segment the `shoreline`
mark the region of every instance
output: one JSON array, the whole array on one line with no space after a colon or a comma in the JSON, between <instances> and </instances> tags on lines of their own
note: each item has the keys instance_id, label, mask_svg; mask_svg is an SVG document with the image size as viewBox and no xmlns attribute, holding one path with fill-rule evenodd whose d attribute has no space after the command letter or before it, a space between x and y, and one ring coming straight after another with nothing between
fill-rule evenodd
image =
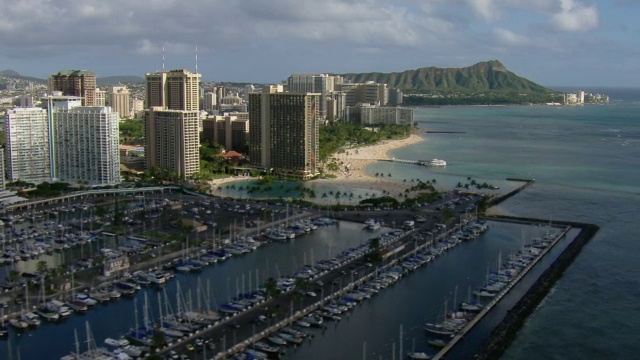
<instances>
[{"instance_id":1,"label":"shoreline","mask_svg":"<svg viewBox=\"0 0 640 360\"><path fill-rule=\"evenodd\" d=\"M356 148L348 149L341 153L334 154L332 158L336 160L341 166L341 170L331 173L338 177L335 179L319 179L311 181L337 180L364 179L371 180L379 180L375 177L370 175L365 172L365 167L373 162L381 160L390 160L393 158L389 154L389 152L424 141L425 139L413 132L408 138L397 140L385 140L378 144Z\"/></svg>"},{"instance_id":2,"label":"shoreline","mask_svg":"<svg viewBox=\"0 0 640 360\"><path fill-rule=\"evenodd\" d=\"M414 132L409 137L399 140L385 140L378 144L363 147L348 149L341 153L337 153L332 156L337 161L340 166L339 170L335 172L330 172L337 178L329 179L320 179L310 180L314 183L344 187L352 187L377 191L390 194L398 192L402 192L411 187L411 184L396 181L385 178L372 176L366 173L365 168L369 165L377 161L384 160L391 160L390 152L398 149L425 141L425 139Z\"/></svg>"},{"instance_id":3,"label":"shoreline","mask_svg":"<svg viewBox=\"0 0 640 360\"><path fill-rule=\"evenodd\" d=\"M365 168L373 162L381 160L390 160L393 158L388 153L394 150L419 143L426 140L414 131L409 137L397 140L385 140L377 144L368 146L346 149L340 153L333 154L330 161L336 161L340 167L339 171L327 172L336 176L336 178L326 179L316 179L308 181L311 184L319 184L348 187L372 190L390 194L410 188L411 184L404 184L400 182L376 177L366 173ZM251 177L241 176L236 176L212 180L208 182L211 189L208 193L213 196L224 196L218 188L228 183L234 182L242 180L252 179ZM325 204L333 201L329 199L315 199L313 202Z\"/></svg>"}]
</instances>

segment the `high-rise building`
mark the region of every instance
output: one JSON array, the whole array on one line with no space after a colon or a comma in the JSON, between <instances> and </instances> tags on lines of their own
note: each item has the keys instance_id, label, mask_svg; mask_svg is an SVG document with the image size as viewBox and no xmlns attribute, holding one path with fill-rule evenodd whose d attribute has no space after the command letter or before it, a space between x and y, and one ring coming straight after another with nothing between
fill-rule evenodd
<instances>
[{"instance_id":1,"label":"high-rise building","mask_svg":"<svg viewBox=\"0 0 640 360\"><path fill-rule=\"evenodd\" d=\"M122 119L128 118L131 116L130 97L129 99L130 93L126 86L114 86L109 88L109 104L113 110L117 112L121 120Z\"/></svg>"},{"instance_id":2,"label":"high-rise building","mask_svg":"<svg viewBox=\"0 0 640 360\"><path fill-rule=\"evenodd\" d=\"M319 124L319 116L318 111L321 95L310 93L287 93L279 92L276 86L265 86L263 92L250 94L249 109L250 134L249 149L250 163L255 166L274 171L279 174L304 179L308 179L317 175Z\"/></svg>"},{"instance_id":3,"label":"high-rise building","mask_svg":"<svg viewBox=\"0 0 640 360\"><path fill-rule=\"evenodd\" d=\"M387 124L406 125L414 125L414 111L412 108L396 107L383 107L360 102L358 105L351 107L347 107L346 116L346 121L365 125Z\"/></svg>"},{"instance_id":4,"label":"high-rise building","mask_svg":"<svg viewBox=\"0 0 640 360\"><path fill-rule=\"evenodd\" d=\"M21 96L20 99L20 107L29 108L34 106L34 97L32 96L27 95L25 96Z\"/></svg>"},{"instance_id":5,"label":"high-rise building","mask_svg":"<svg viewBox=\"0 0 640 360\"><path fill-rule=\"evenodd\" d=\"M49 93L56 91L61 91L62 95L83 97L82 106L95 106L96 97L96 75L92 72L84 70L64 70L52 75L49 79Z\"/></svg>"},{"instance_id":6,"label":"high-rise building","mask_svg":"<svg viewBox=\"0 0 640 360\"><path fill-rule=\"evenodd\" d=\"M153 107L145 112L145 153L147 169L163 169L180 177L184 178L200 171L199 162L199 111L167 110L160 107Z\"/></svg>"},{"instance_id":7,"label":"high-rise building","mask_svg":"<svg viewBox=\"0 0 640 360\"><path fill-rule=\"evenodd\" d=\"M395 88L391 88L388 92L389 96L389 105L392 106L397 106L402 104L404 96L402 91L399 89Z\"/></svg>"},{"instance_id":8,"label":"high-rise building","mask_svg":"<svg viewBox=\"0 0 640 360\"><path fill-rule=\"evenodd\" d=\"M202 121L203 131L201 137L203 141L212 141L224 146L225 150L234 150L243 153L248 140L249 128L249 114L236 112L234 113L226 113L223 115L212 116Z\"/></svg>"},{"instance_id":9,"label":"high-rise building","mask_svg":"<svg viewBox=\"0 0 640 360\"><path fill-rule=\"evenodd\" d=\"M206 92L203 96L203 105L202 110L203 110L210 114L215 112L217 108L217 96L215 92Z\"/></svg>"},{"instance_id":10,"label":"high-rise building","mask_svg":"<svg viewBox=\"0 0 640 360\"><path fill-rule=\"evenodd\" d=\"M199 171L199 80L201 75L184 69L146 74L147 85L146 104L148 108L145 112L145 139L146 143L145 152L147 169L159 168L171 172L182 178L187 177Z\"/></svg>"},{"instance_id":11,"label":"high-rise building","mask_svg":"<svg viewBox=\"0 0 640 360\"><path fill-rule=\"evenodd\" d=\"M346 108L346 93L341 91L333 91L327 100L327 115L326 120L332 121L340 119L344 119L344 115Z\"/></svg>"},{"instance_id":12,"label":"high-rise building","mask_svg":"<svg viewBox=\"0 0 640 360\"><path fill-rule=\"evenodd\" d=\"M82 97L76 96L64 96L61 91L54 91L53 93L40 99L46 107L49 126L49 138L50 168L52 180L57 180L56 175L55 148L54 135L55 128L53 124L54 119L53 116L56 111L63 110L69 110L76 107L80 107L82 103Z\"/></svg>"},{"instance_id":13,"label":"high-rise building","mask_svg":"<svg viewBox=\"0 0 640 360\"><path fill-rule=\"evenodd\" d=\"M327 115L326 105L327 95L335 90L335 85L343 83L343 78L339 76L335 76L324 74L292 74L287 80L287 92L308 93L317 93L321 95L321 100L319 104L319 116L323 118Z\"/></svg>"},{"instance_id":14,"label":"high-rise building","mask_svg":"<svg viewBox=\"0 0 640 360\"><path fill-rule=\"evenodd\" d=\"M337 86L338 89L346 94L346 106L354 106L359 103L363 103L384 106L388 104L389 96L386 84L376 83L372 81L365 83L344 83Z\"/></svg>"},{"instance_id":15,"label":"high-rise building","mask_svg":"<svg viewBox=\"0 0 640 360\"><path fill-rule=\"evenodd\" d=\"M146 73L146 108L159 107L169 110L199 111L199 80L202 74L194 73L184 69L179 69L166 72Z\"/></svg>"},{"instance_id":16,"label":"high-rise building","mask_svg":"<svg viewBox=\"0 0 640 360\"><path fill-rule=\"evenodd\" d=\"M102 107L107 105L107 91L96 88L95 95L95 101L93 106L95 106Z\"/></svg>"},{"instance_id":17,"label":"high-rise building","mask_svg":"<svg viewBox=\"0 0 640 360\"><path fill-rule=\"evenodd\" d=\"M119 115L109 107L74 107L69 109L59 109L53 111L53 137L55 160L55 170L54 177L61 181L79 184L94 185L112 185L120 182L119 138Z\"/></svg>"},{"instance_id":18,"label":"high-rise building","mask_svg":"<svg viewBox=\"0 0 640 360\"><path fill-rule=\"evenodd\" d=\"M7 111L5 128L6 144L6 176L9 181L15 181L19 180L38 184L47 181L51 181L50 135L49 118L46 110L42 108L16 108Z\"/></svg>"},{"instance_id":19,"label":"high-rise building","mask_svg":"<svg viewBox=\"0 0 640 360\"><path fill-rule=\"evenodd\" d=\"M135 118L140 118L144 116L144 114L140 114L144 111L144 100L132 98L130 102L130 109L131 113L130 117Z\"/></svg>"},{"instance_id":20,"label":"high-rise building","mask_svg":"<svg viewBox=\"0 0 640 360\"><path fill-rule=\"evenodd\" d=\"M1 146L0 149L0 191L4 191L6 189L5 178L5 173L4 158L5 158L4 154L4 150ZM0 208L2 207L0 204Z\"/></svg>"}]
</instances>

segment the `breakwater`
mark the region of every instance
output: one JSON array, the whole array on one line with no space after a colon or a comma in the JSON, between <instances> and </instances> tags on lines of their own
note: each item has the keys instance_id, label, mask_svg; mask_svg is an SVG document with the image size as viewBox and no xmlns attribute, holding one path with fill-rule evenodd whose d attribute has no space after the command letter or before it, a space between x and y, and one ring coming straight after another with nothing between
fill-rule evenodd
<instances>
[{"instance_id":1,"label":"breakwater","mask_svg":"<svg viewBox=\"0 0 640 360\"><path fill-rule=\"evenodd\" d=\"M566 222L558 222L573 226L583 228L580 232L542 275L538 279L525 294L507 314L502 321L492 332L487 339L481 346L475 356L476 359L496 359L500 357L514 339L527 318L547 295L550 290L568 267L571 265L582 249L597 232L600 228L596 225ZM500 217L499 218L505 219L508 217Z\"/></svg>"},{"instance_id":2,"label":"breakwater","mask_svg":"<svg viewBox=\"0 0 640 360\"><path fill-rule=\"evenodd\" d=\"M508 286L504 289L484 307L480 313L476 316L457 334L447 344L443 349L434 356L433 360L438 360L446 357L449 352L463 340L476 325L481 322L483 318L491 312L516 285L537 265L540 260L544 258L549 251L554 248L557 243L566 236L567 233L571 230L571 226L564 225L562 230L554 238L550 245L543 250L540 254L513 279L510 281ZM542 224L541 220L531 219L517 219L510 222L508 218L504 217L499 219L490 219L501 221L533 225Z\"/></svg>"},{"instance_id":3,"label":"breakwater","mask_svg":"<svg viewBox=\"0 0 640 360\"><path fill-rule=\"evenodd\" d=\"M524 182L524 184L509 192L505 194L489 199L487 203L487 207L495 206L504 201L517 194L531 185L535 182L535 179L524 179L508 178L505 180L512 181Z\"/></svg>"}]
</instances>

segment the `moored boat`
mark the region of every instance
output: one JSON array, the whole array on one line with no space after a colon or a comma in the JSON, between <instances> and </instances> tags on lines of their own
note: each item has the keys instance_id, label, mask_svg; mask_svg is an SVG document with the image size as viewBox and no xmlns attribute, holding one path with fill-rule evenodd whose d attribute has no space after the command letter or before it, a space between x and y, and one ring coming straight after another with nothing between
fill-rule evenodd
<instances>
[{"instance_id":1,"label":"moored boat","mask_svg":"<svg viewBox=\"0 0 640 360\"><path fill-rule=\"evenodd\" d=\"M407 354L407 358L417 360L428 359L432 358L430 356L423 352L411 352Z\"/></svg>"},{"instance_id":2,"label":"moored boat","mask_svg":"<svg viewBox=\"0 0 640 360\"><path fill-rule=\"evenodd\" d=\"M441 339L432 339L428 341L428 344L434 347L438 348L442 348L446 346L447 344L447 342Z\"/></svg>"},{"instance_id":3,"label":"moored boat","mask_svg":"<svg viewBox=\"0 0 640 360\"><path fill-rule=\"evenodd\" d=\"M278 336L272 335L267 338L268 341L276 345L281 345L283 346L287 344L287 341L282 338Z\"/></svg>"},{"instance_id":4,"label":"moored boat","mask_svg":"<svg viewBox=\"0 0 640 360\"><path fill-rule=\"evenodd\" d=\"M25 312L21 317L21 319L29 324L29 326L33 327L37 327L41 324L41 320L39 316L36 314L32 312Z\"/></svg>"},{"instance_id":5,"label":"moored boat","mask_svg":"<svg viewBox=\"0 0 640 360\"><path fill-rule=\"evenodd\" d=\"M29 327L29 324L19 318L12 318L8 320L8 324L15 329L20 331L25 330Z\"/></svg>"}]
</instances>

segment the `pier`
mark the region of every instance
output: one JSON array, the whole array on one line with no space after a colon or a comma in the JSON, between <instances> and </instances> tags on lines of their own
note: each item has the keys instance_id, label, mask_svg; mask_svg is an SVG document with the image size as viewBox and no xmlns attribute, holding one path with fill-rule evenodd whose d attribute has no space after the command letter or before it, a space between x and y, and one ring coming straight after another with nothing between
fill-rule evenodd
<instances>
[{"instance_id":1,"label":"pier","mask_svg":"<svg viewBox=\"0 0 640 360\"><path fill-rule=\"evenodd\" d=\"M502 321L492 332L476 354L476 359L492 359L499 358L516 336L518 331L522 326L527 318L547 295L556 282L573 262L582 249L597 232L599 228L596 224L566 223L574 227L581 227L582 230L549 267L536 281L527 292L509 312Z\"/></svg>"},{"instance_id":2,"label":"pier","mask_svg":"<svg viewBox=\"0 0 640 360\"><path fill-rule=\"evenodd\" d=\"M178 186L156 186L154 187L126 188L103 189L97 190L89 190L74 192L70 194L56 197L48 198L40 200L26 201L16 203L4 206L6 211L16 211L28 209L41 205L46 205L76 201L77 200L92 197L104 197L116 195L137 194L142 194L150 192L163 192L180 191L182 188Z\"/></svg>"},{"instance_id":3,"label":"pier","mask_svg":"<svg viewBox=\"0 0 640 360\"><path fill-rule=\"evenodd\" d=\"M519 282L523 278L539 263L572 228L581 228L580 232L542 275L538 279L491 333L477 352L475 358L482 359L498 359L514 338L526 319L546 296L553 285L572 262L586 243L598 230L597 225L567 222L556 222L556 224L564 227L562 231L553 241L550 246L546 247L534 261L530 264L502 291L475 317L457 334L432 358L435 360L446 359L448 353L461 342L464 338ZM544 224L544 220L521 218L515 218L504 216L486 217L486 220L528 224Z\"/></svg>"},{"instance_id":4,"label":"pier","mask_svg":"<svg viewBox=\"0 0 640 360\"><path fill-rule=\"evenodd\" d=\"M505 194L489 199L487 206L488 207L494 206L514 196L525 189L532 185L535 181L535 179L525 179L507 178L506 181L512 181L525 182L515 189Z\"/></svg>"}]
</instances>

